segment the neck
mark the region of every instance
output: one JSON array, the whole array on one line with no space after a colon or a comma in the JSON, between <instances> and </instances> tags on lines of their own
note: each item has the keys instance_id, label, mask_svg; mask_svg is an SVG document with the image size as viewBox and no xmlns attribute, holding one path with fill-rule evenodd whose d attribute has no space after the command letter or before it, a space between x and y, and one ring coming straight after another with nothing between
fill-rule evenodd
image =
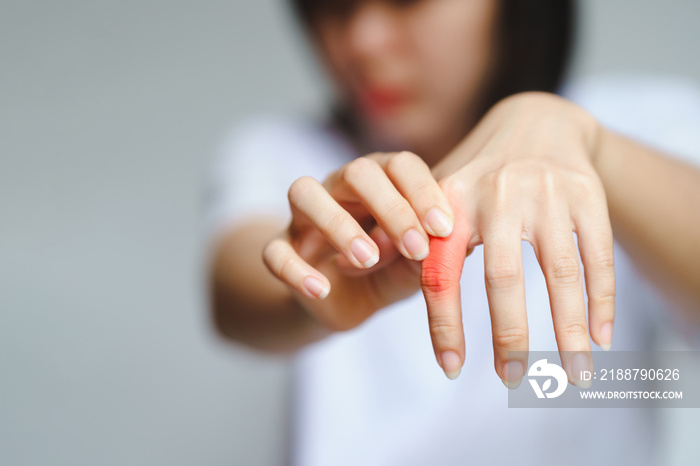
<instances>
[{"instance_id":1,"label":"neck","mask_svg":"<svg viewBox=\"0 0 700 466\"><path fill-rule=\"evenodd\" d=\"M394 152L408 150L417 154L432 168L437 164L447 155L463 140L474 123L473 119L469 119L468 124L463 127L456 127L450 131L446 131L438 137L434 137L432 141L416 142L407 144L378 138L376 134L372 134L371 130L360 125L340 125L359 155L365 155L374 152Z\"/></svg>"},{"instance_id":2,"label":"neck","mask_svg":"<svg viewBox=\"0 0 700 466\"><path fill-rule=\"evenodd\" d=\"M411 150L422 158L431 169L437 164L458 145L464 136L462 132L458 134L454 134L450 136L445 136L440 138L437 141L430 144L423 144L415 145Z\"/></svg>"}]
</instances>

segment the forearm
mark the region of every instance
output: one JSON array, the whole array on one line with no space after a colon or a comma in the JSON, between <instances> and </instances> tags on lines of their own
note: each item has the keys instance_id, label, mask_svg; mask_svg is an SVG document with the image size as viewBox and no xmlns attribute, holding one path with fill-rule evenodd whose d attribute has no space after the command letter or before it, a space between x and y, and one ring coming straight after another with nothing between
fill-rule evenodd
<instances>
[{"instance_id":1,"label":"forearm","mask_svg":"<svg viewBox=\"0 0 700 466\"><path fill-rule=\"evenodd\" d=\"M700 169L684 162L664 155L654 150L608 130L602 129L597 153L594 162L605 188L614 235L630 255L637 266L682 310L687 312L690 319L700 322Z\"/></svg>"},{"instance_id":2,"label":"forearm","mask_svg":"<svg viewBox=\"0 0 700 466\"><path fill-rule=\"evenodd\" d=\"M277 280L266 268L261 257L264 246L278 232L285 227L279 222L261 219L240 226L226 236L218 245L211 271L210 288L212 316L217 329L222 336L261 350L273 352L292 352L327 335L328 331L324 329L310 317L292 296L287 286Z\"/></svg>"}]
</instances>

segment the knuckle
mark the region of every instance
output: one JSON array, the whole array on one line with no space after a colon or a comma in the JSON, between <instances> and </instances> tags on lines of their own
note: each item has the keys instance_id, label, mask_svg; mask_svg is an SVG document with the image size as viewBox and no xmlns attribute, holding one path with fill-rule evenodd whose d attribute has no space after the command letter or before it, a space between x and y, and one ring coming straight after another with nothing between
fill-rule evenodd
<instances>
[{"instance_id":1,"label":"knuckle","mask_svg":"<svg viewBox=\"0 0 700 466\"><path fill-rule=\"evenodd\" d=\"M388 154L384 152L380 152L376 151L368 154L362 158L366 158L374 160L380 159L390 154Z\"/></svg>"},{"instance_id":2,"label":"knuckle","mask_svg":"<svg viewBox=\"0 0 700 466\"><path fill-rule=\"evenodd\" d=\"M432 339L444 339L451 336L460 329L455 320L451 319L447 316L431 316L430 323L430 331Z\"/></svg>"},{"instance_id":3,"label":"knuckle","mask_svg":"<svg viewBox=\"0 0 700 466\"><path fill-rule=\"evenodd\" d=\"M489 264L485 265L485 283L488 288L493 289L498 289L509 288L518 285L522 279L522 269L516 265L504 262L499 263Z\"/></svg>"},{"instance_id":4,"label":"knuckle","mask_svg":"<svg viewBox=\"0 0 700 466\"><path fill-rule=\"evenodd\" d=\"M458 286L457 280L449 270L449 268L440 263L424 261L422 266L420 283L424 292L433 295L438 295L453 289Z\"/></svg>"},{"instance_id":5,"label":"knuckle","mask_svg":"<svg viewBox=\"0 0 700 466\"><path fill-rule=\"evenodd\" d=\"M587 338L588 334L588 330L586 325L584 321L575 321L571 322L565 322L559 327L558 332L561 337L568 338L574 338L578 339L583 338Z\"/></svg>"},{"instance_id":6,"label":"knuckle","mask_svg":"<svg viewBox=\"0 0 700 466\"><path fill-rule=\"evenodd\" d=\"M272 266L272 259L274 256L273 246L272 243L268 243L264 248L262 252L262 258L264 263L268 269L269 270L273 273Z\"/></svg>"},{"instance_id":7,"label":"knuckle","mask_svg":"<svg viewBox=\"0 0 700 466\"><path fill-rule=\"evenodd\" d=\"M458 198L462 198L462 195L466 193L466 187L464 182L460 178L456 177L448 177L439 181L439 186L443 192L448 198L453 197Z\"/></svg>"},{"instance_id":8,"label":"knuckle","mask_svg":"<svg viewBox=\"0 0 700 466\"><path fill-rule=\"evenodd\" d=\"M298 203L299 200L309 194L313 188L317 180L309 176L304 176L295 180L290 187L288 191L288 197L290 202L294 204Z\"/></svg>"},{"instance_id":9,"label":"knuckle","mask_svg":"<svg viewBox=\"0 0 700 466\"><path fill-rule=\"evenodd\" d=\"M518 348L518 349L527 347L528 341L528 332L526 328L520 327L512 327L495 330L492 336L494 346L502 348Z\"/></svg>"},{"instance_id":10,"label":"knuckle","mask_svg":"<svg viewBox=\"0 0 700 466\"><path fill-rule=\"evenodd\" d=\"M564 170L562 174L556 173L566 184L566 188L571 194L574 201L585 206L593 205L597 205L602 201L606 203L606 198L605 189L601 180L593 168L583 168L575 170L573 169ZM558 185L559 189L563 186L561 180ZM581 158L587 157L583 154Z\"/></svg>"},{"instance_id":11,"label":"knuckle","mask_svg":"<svg viewBox=\"0 0 700 466\"><path fill-rule=\"evenodd\" d=\"M612 287L601 291L589 297L589 307L598 308L610 308L614 309L616 293L614 287Z\"/></svg>"},{"instance_id":12,"label":"knuckle","mask_svg":"<svg viewBox=\"0 0 700 466\"><path fill-rule=\"evenodd\" d=\"M433 185L422 181L417 183L412 187L412 191L410 194L410 199L414 202L424 202L431 205L438 196L436 196L435 185Z\"/></svg>"},{"instance_id":13,"label":"knuckle","mask_svg":"<svg viewBox=\"0 0 700 466\"><path fill-rule=\"evenodd\" d=\"M424 161L417 155L411 152L404 151L398 153L390 158L387 163L386 168L387 172L394 174L397 174L405 170L418 165L424 165Z\"/></svg>"},{"instance_id":14,"label":"knuckle","mask_svg":"<svg viewBox=\"0 0 700 466\"><path fill-rule=\"evenodd\" d=\"M399 157L409 162L418 164L425 165L427 166L422 158L413 152L409 151L402 151L397 154L397 157Z\"/></svg>"},{"instance_id":15,"label":"knuckle","mask_svg":"<svg viewBox=\"0 0 700 466\"><path fill-rule=\"evenodd\" d=\"M272 273L279 278L282 278L286 269L288 269L291 258L286 256L285 251L285 246L283 241L279 239L275 239L266 245L263 251L263 259L265 264Z\"/></svg>"},{"instance_id":16,"label":"knuckle","mask_svg":"<svg viewBox=\"0 0 700 466\"><path fill-rule=\"evenodd\" d=\"M578 283L581 277L581 273L578 260L571 257L564 257L556 260L552 265L550 272L550 279L556 283L561 284L573 284Z\"/></svg>"},{"instance_id":17,"label":"knuckle","mask_svg":"<svg viewBox=\"0 0 700 466\"><path fill-rule=\"evenodd\" d=\"M543 174L547 169L542 163L530 160L509 162L487 173L480 181L481 189L487 190L491 195L493 205L498 205L502 206L510 203L524 192L529 193L545 194L544 199L548 200L546 193L546 184L543 180Z\"/></svg>"},{"instance_id":18,"label":"knuckle","mask_svg":"<svg viewBox=\"0 0 700 466\"><path fill-rule=\"evenodd\" d=\"M391 220L404 218L410 214L411 210L407 202L404 198L398 197L393 197L385 203L382 209L382 214L386 219Z\"/></svg>"},{"instance_id":19,"label":"knuckle","mask_svg":"<svg viewBox=\"0 0 700 466\"><path fill-rule=\"evenodd\" d=\"M294 268L294 260L292 257L288 257L284 260L283 260L279 267L277 276L281 278L284 281L290 284L292 280Z\"/></svg>"},{"instance_id":20,"label":"knuckle","mask_svg":"<svg viewBox=\"0 0 700 466\"><path fill-rule=\"evenodd\" d=\"M585 173L575 172L569 179L575 189L579 192L582 199L589 199L602 196L604 199L605 195L605 190L599 177L594 173L583 172Z\"/></svg>"},{"instance_id":21,"label":"knuckle","mask_svg":"<svg viewBox=\"0 0 700 466\"><path fill-rule=\"evenodd\" d=\"M487 179L494 192L499 193L503 191L512 184L513 178L513 169L511 165L506 165L494 170L487 175Z\"/></svg>"},{"instance_id":22,"label":"knuckle","mask_svg":"<svg viewBox=\"0 0 700 466\"><path fill-rule=\"evenodd\" d=\"M590 199L598 194L597 186L591 182L591 177L583 174L574 175L570 176L568 182L578 196L578 200L579 199L583 201Z\"/></svg>"},{"instance_id":23,"label":"knuckle","mask_svg":"<svg viewBox=\"0 0 700 466\"><path fill-rule=\"evenodd\" d=\"M359 157L346 165L346 167L343 171L343 179L346 183L351 184L356 180L366 177L374 171L378 166L377 162L367 157Z\"/></svg>"},{"instance_id":24,"label":"knuckle","mask_svg":"<svg viewBox=\"0 0 700 466\"><path fill-rule=\"evenodd\" d=\"M275 239L266 244L263 250L263 259L267 262L273 262L276 257L278 257L281 250L281 239Z\"/></svg>"},{"instance_id":25,"label":"knuckle","mask_svg":"<svg viewBox=\"0 0 700 466\"><path fill-rule=\"evenodd\" d=\"M547 198L551 200L558 199L561 197L561 191L557 187L557 176L551 168L547 167L540 167L538 173L538 177L539 183L543 191Z\"/></svg>"},{"instance_id":26,"label":"knuckle","mask_svg":"<svg viewBox=\"0 0 700 466\"><path fill-rule=\"evenodd\" d=\"M323 222L318 226L321 232L326 236L332 236L339 232L341 232L345 230L350 231L351 229L347 224L347 218L344 212L334 212L328 214L325 218Z\"/></svg>"},{"instance_id":27,"label":"knuckle","mask_svg":"<svg viewBox=\"0 0 700 466\"><path fill-rule=\"evenodd\" d=\"M609 249L605 249L597 252L593 255L591 264L598 270L613 269L615 264L614 258L614 254L613 250Z\"/></svg>"}]
</instances>

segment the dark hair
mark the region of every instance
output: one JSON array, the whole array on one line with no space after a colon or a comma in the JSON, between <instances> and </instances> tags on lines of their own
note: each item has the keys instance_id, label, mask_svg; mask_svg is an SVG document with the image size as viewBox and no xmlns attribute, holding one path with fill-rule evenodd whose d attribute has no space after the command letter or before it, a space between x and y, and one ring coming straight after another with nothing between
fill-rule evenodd
<instances>
[{"instance_id":1,"label":"dark hair","mask_svg":"<svg viewBox=\"0 0 700 466\"><path fill-rule=\"evenodd\" d=\"M500 8L497 29L499 38L499 46L495 76L494 96L498 100L512 94L527 91L537 91L556 92L565 74L573 46L575 9L574 0L500 0Z\"/></svg>"},{"instance_id":2,"label":"dark hair","mask_svg":"<svg viewBox=\"0 0 700 466\"><path fill-rule=\"evenodd\" d=\"M496 32L497 55L494 62L489 86L481 96L479 117L498 101L510 95L526 91L557 92L566 71L574 41L575 9L574 0L499 0ZM291 0L298 15L307 27L312 28L315 15L323 11L331 10L337 13L349 9L360 0ZM409 4L416 0L390 0L397 4Z\"/></svg>"}]
</instances>

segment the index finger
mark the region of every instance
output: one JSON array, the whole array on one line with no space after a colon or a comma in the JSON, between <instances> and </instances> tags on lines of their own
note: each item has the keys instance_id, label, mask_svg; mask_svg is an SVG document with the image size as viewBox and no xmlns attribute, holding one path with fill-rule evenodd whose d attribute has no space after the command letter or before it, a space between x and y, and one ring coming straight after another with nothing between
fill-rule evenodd
<instances>
[{"instance_id":1,"label":"index finger","mask_svg":"<svg viewBox=\"0 0 700 466\"><path fill-rule=\"evenodd\" d=\"M460 282L467 246L471 238L466 218L455 201L451 203L455 218L455 228L448 237L430 237L429 254L422 262L421 277L421 286L426 302L431 339L437 360L448 378L455 379L459 374L464 361L465 343L462 320Z\"/></svg>"}]
</instances>

